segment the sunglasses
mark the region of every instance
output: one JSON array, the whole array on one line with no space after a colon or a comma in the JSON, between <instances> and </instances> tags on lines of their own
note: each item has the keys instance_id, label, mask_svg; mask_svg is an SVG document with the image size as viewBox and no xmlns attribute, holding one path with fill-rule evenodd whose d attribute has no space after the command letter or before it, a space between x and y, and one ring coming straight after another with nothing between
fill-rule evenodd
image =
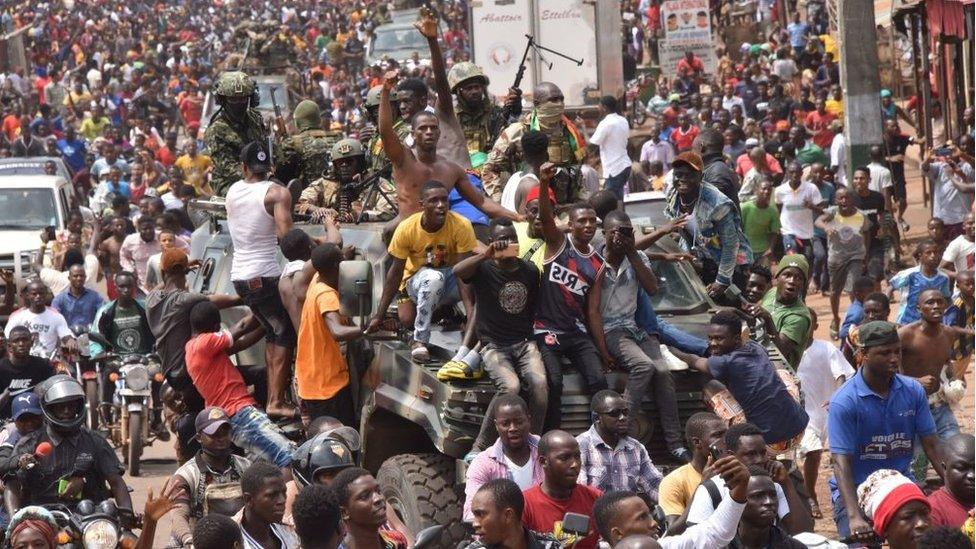
<instances>
[{"instance_id":1,"label":"sunglasses","mask_svg":"<svg viewBox=\"0 0 976 549\"><path fill-rule=\"evenodd\" d=\"M604 412L598 412L599 414L620 419L620 418L629 416L629 409L625 408L619 408L621 409L616 409Z\"/></svg>"}]
</instances>

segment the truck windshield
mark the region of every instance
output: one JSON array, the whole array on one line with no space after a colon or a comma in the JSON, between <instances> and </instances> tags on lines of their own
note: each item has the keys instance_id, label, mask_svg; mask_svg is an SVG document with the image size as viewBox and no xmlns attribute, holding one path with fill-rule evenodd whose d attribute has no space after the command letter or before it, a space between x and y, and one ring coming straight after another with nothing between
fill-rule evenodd
<instances>
[{"instance_id":1,"label":"truck windshield","mask_svg":"<svg viewBox=\"0 0 976 549\"><path fill-rule=\"evenodd\" d=\"M422 57L429 57L429 51L426 39L411 26L400 29L396 29L378 30L373 47L373 51L378 52L384 52L396 50L409 50L408 57L413 51L417 51Z\"/></svg>"},{"instance_id":2,"label":"truck windshield","mask_svg":"<svg viewBox=\"0 0 976 549\"><path fill-rule=\"evenodd\" d=\"M652 302L657 313L677 312L685 312L703 307L707 309L708 305L700 280L687 263L675 263L663 261L652 262L652 268L657 278L659 286L658 292L652 296ZM652 248L649 252L654 251L661 251Z\"/></svg>"},{"instance_id":3,"label":"truck windshield","mask_svg":"<svg viewBox=\"0 0 976 549\"><path fill-rule=\"evenodd\" d=\"M38 230L51 225L57 226L57 212L54 195L51 189L38 188L28 189L0 189L0 228L7 229Z\"/></svg>"}]
</instances>

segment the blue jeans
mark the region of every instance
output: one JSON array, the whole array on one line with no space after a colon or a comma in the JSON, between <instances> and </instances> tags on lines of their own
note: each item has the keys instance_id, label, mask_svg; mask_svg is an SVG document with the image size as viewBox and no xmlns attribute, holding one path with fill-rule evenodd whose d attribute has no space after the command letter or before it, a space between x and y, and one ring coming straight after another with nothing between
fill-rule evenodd
<instances>
[{"instance_id":1,"label":"blue jeans","mask_svg":"<svg viewBox=\"0 0 976 549\"><path fill-rule=\"evenodd\" d=\"M707 342L703 339L686 333L672 326L668 322L657 317L652 304L650 298L644 290L640 289L638 293L638 304L635 317L636 323L650 335L656 335L659 341L666 345L675 347L682 351L700 356L704 356L707 352Z\"/></svg>"},{"instance_id":2,"label":"blue jeans","mask_svg":"<svg viewBox=\"0 0 976 549\"><path fill-rule=\"evenodd\" d=\"M844 538L850 535L849 519L844 502L839 490L835 477L831 476L828 481L832 506L833 519L838 531L838 538Z\"/></svg>"},{"instance_id":3,"label":"blue jeans","mask_svg":"<svg viewBox=\"0 0 976 549\"><path fill-rule=\"evenodd\" d=\"M624 196L624 187L629 179L631 172L631 168L628 167L616 175L605 178L605 189L614 193L618 200L623 200Z\"/></svg>"},{"instance_id":4,"label":"blue jeans","mask_svg":"<svg viewBox=\"0 0 976 549\"><path fill-rule=\"evenodd\" d=\"M809 264L813 265L814 253L813 239L802 239L798 238L793 235L789 235L783 234L782 239L784 254L799 254L805 256Z\"/></svg>"},{"instance_id":5,"label":"blue jeans","mask_svg":"<svg viewBox=\"0 0 976 549\"><path fill-rule=\"evenodd\" d=\"M459 300L457 282L451 267L435 268L424 267L419 270L407 281L406 288L407 293L416 306L416 313L414 327L414 339L424 344L428 343L430 339L430 326L434 311L443 303Z\"/></svg>"},{"instance_id":6,"label":"blue jeans","mask_svg":"<svg viewBox=\"0 0 976 549\"><path fill-rule=\"evenodd\" d=\"M288 467L292 461L295 444L286 438L278 426L273 423L264 412L253 406L248 406L239 410L229 419L233 428L232 437L234 444L248 452L251 458L260 458L270 462L279 467Z\"/></svg>"},{"instance_id":7,"label":"blue jeans","mask_svg":"<svg viewBox=\"0 0 976 549\"><path fill-rule=\"evenodd\" d=\"M936 427L936 432L940 441L945 441L957 434L961 432L957 421L950 407L943 403L935 406L930 406L930 410ZM916 437L914 444L914 456L912 464L912 469L917 479L924 481L929 462L922 446L920 438Z\"/></svg>"}]
</instances>

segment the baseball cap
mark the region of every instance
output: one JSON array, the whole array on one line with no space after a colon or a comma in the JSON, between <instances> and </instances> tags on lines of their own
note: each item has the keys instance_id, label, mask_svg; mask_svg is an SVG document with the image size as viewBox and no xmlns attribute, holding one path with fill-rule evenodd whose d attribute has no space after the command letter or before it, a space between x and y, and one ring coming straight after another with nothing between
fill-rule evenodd
<instances>
[{"instance_id":1,"label":"baseball cap","mask_svg":"<svg viewBox=\"0 0 976 549\"><path fill-rule=\"evenodd\" d=\"M187 253L183 250L179 248L170 248L162 252L160 259L160 269L162 273L167 273L171 272L178 267L181 267L187 271L189 262Z\"/></svg>"},{"instance_id":2,"label":"baseball cap","mask_svg":"<svg viewBox=\"0 0 976 549\"><path fill-rule=\"evenodd\" d=\"M32 390L28 390L17 395L11 404L12 413L12 417L15 421L25 414L30 414L39 416L43 416L43 412L40 406L39 398Z\"/></svg>"},{"instance_id":3,"label":"baseball cap","mask_svg":"<svg viewBox=\"0 0 976 549\"><path fill-rule=\"evenodd\" d=\"M859 326L858 333L861 348L866 348L890 344L899 342L897 327L895 324L884 321L871 321Z\"/></svg>"},{"instance_id":4,"label":"baseball cap","mask_svg":"<svg viewBox=\"0 0 976 549\"><path fill-rule=\"evenodd\" d=\"M759 146L759 142L758 139L754 138L748 138L745 142L745 146L747 149Z\"/></svg>"},{"instance_id":5,"label":"baseball cap","mask_svg":"<svg viewBox=\"0 0 976 549\"><path fill-rule=\"evenodd\" d=\"M678 155L672 163L672 167L675 167L679 165L686 165L698 172L703 172L703 162L701 156L694 152L688 151Z\"/></svg>"},{"instance_id":6,"label":"baseball cap","mask_svg":"<svg viewBox=\"0 0 976 549\"><path fill-rule=\"evenodd\" d=\"M805 256L798 254L789 254L782 258L777 267L776 275L777 277L784 271L789 268L796 268L800 270L804 276L805 279L809 277L809 264Z\"/></svg>"},{"instance_id":7,"label":"baseball cap","mask_svg":"<svg viewBox=\"0 0 976 549\"><path fill-rule=\"evenodd\" d=\"M225 411L219 407L208 407L197 414L195 421L195 429L198 434L203 433L208 435L212 435L216 433L218 429L224 425L230 425L229 417Z\"/></svg>"},{"instance_id":8,"label":"baseball cap","mask_svg":"<svg viewBox=\"0 0 976 549\"><path fill-rule=\"evenodd\" d=\"M247 165L251 170L261 172L266 172L270 170L271 164L270 156L261 143L255 141L247 144L242 149L240 155L241 162Z\"/></svg>"},{"instance_id":9,"label":"baseball cap","mask_svg":"<svg viewBox=\"0 0 976 549\"><path fill-rule=\"evenodd\" d=\"M883 98L889 98L892 96L892 92L888 89L882 89L880 92L880 96Z\"/></svg>"},{"instance_id":10,"label":"baseball cap","mask_svg":"<svg viewBox=\"0 0 976 549\"><path fill-rule=\"evenodd\" d=\"M781 120L776 122L775 129L777 131L788 131L790 127L788 121L784 120Z\"/></svg>"}]
</instances>

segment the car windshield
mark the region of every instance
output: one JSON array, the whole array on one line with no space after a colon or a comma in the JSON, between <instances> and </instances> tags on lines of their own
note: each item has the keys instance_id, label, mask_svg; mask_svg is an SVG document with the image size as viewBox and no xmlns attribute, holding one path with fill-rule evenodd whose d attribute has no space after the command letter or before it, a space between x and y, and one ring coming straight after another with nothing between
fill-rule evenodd
<instances>
[{"instance_id":1,"label":"car windshield","mask_svg":"<svg viewBox=\"0 0 976 549\"><path fill-rule=\"evenodd\" d=\"M656 261L651 264L658 281L659 291L651 298L656 312L686 312L690 310L709 306L700 281L689 264L663 261ZM661 252L661 249L651 251Z\"/></svg>"},{"instance_id":2,"label":"car windshield","mask_svg":"<svg viewBox=\"0 0 976 549\"><path fill-rule=\"evenodd\" d=\"M24 189L0 189L0 228L6 229L29 230L39 230L48 226L57 225L57 211L52 189L34 188Z\"/></svg>"},{"instance_id":3,"label":"car windshield","mask_svg":"<svg viewBox=\"0 0 976 549\"><path fill-rule=\"evenodd\" d=\"M396 50L404 50L417 51L422 57L429 56L429 51L426 38L419 33L411 26L400 29L391 29L378 31L373 46L373 51L378 52L386 52Z\"/></svg>"},{"instance_id":4,"label":"car windshield","mask_svg":"<svg viewBox=\"0 0 976 549\"><path fill-rule=\"evenodd\" d=\"M259 100L258 109L273 111L272 92L272 87L274 90L274 98L280 108L284 108L288 105L287 100L287 92L284 84L279 86L275 86L268 84L259 84L258 85Z\"/></svg>"}]
</instances>

